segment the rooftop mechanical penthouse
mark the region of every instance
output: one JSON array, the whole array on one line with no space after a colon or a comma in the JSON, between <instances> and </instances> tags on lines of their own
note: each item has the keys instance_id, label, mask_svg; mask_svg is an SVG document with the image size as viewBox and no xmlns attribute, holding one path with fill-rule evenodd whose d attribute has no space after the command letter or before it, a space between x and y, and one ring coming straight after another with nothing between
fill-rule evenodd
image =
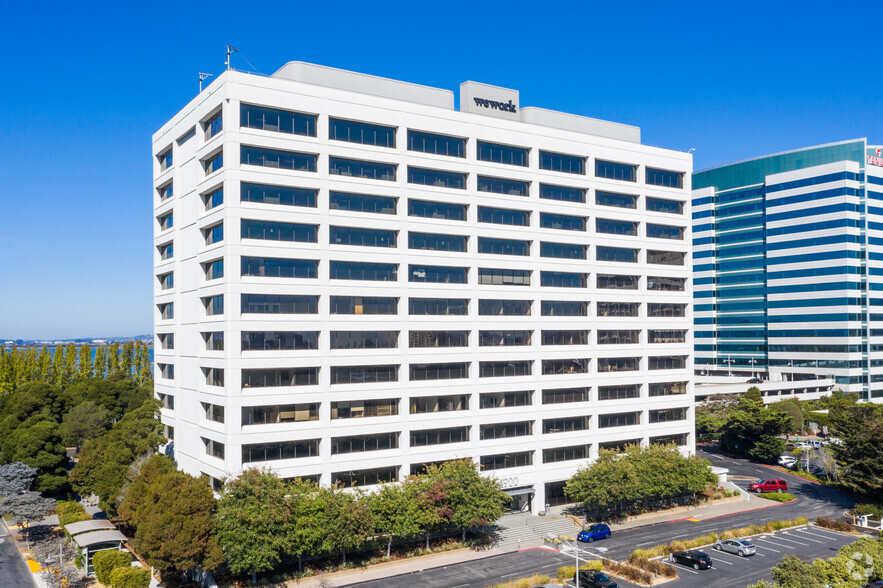
<instances>
[{"instance_id":1,"label":"rooftop mechanical penthouse","mask_svg":"<svg viewBox=\"0 0 883 588\"><path fill-rule=\"evenodd\" d=\"M641 145L639 128L521 105L517 91L471 82L460 85L459 112L451 91L291 61L270 77L225 71L154 135L156 389L176 460L185 471L219 480L253 466L270 466L281 476L368 487L418 473L429 463L472 458L486 475L499 478L513 499L512 508L534 510L565 501L562 484L601 449L631 443L676 443L688 451L694 448L690 228L690 154Z\"/></svg>"}]
</instances>

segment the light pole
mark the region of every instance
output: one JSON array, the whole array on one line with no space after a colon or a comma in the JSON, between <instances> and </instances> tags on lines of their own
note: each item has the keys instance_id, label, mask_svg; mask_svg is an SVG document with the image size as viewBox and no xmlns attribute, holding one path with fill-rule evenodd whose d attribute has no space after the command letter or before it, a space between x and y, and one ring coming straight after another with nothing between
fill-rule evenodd
<instances>
[{"instance_id":1,"label":"light pole","mask_svg":"<svg viewBox=\"0 0 883 588\"><path fill-rule=\"evenodd\" d=\"M732 360L728 354L726 357L727 358L725 362L728 366L728 377L731 377L731 368Z\"/></svg>"},{"instance_id":2,"label":"light pole","mask_svg":"<svg viewBox=\"0 0 883 588\"><path fill-rule=\"evenodd\" d=\"M752 379L755 379L755 372L754 367L757 361L755 358L750 358L750 363L752 367Z\"/></svg>"},{"instance_id":3,"label":"light pole","mask_svg":"<svg viewBox=\"0 0 883 588\"><path fill-rule=\"evenodd\" d=\"M550 533L546 535L547 539L554 541L554 540L558 540L564 543L573 551L575 559L575 584L576 588L580 588L579 573L579 555L581 548L573 542L560 536L559 536ZM601 553L607 552L607 548L602 547L590 547Z\"/></svg>"}]
</instances>

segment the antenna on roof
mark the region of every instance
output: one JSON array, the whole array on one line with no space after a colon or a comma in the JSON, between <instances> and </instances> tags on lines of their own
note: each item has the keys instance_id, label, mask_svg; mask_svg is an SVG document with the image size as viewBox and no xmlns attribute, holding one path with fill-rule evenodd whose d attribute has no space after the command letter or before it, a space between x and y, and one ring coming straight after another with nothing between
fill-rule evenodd
<instances>
[{"instance_id":1,"label":"antenna on roof","mask_svg":"<svg viewBox=\"0 0 883 588\"><path fill-rule=\"evenodd\" d=\"M231 69L230 62L230 57L232 52L238 52L238 49L229 45L227 45L226 59L225 63L225 67L228 71L229 70Z\"/></svg>"},{"instance_id":2,"label":"antenna on roof","mask_svg":"<svg viewBox=\"0 0 883 588\"><path fill-rule=\"evenodd\" d=\"M212 77L212 74L199 72L198 74L199 92L201 93L202 89L202 85L203 81L210 77Z\"/></svg>"}]
</instances>

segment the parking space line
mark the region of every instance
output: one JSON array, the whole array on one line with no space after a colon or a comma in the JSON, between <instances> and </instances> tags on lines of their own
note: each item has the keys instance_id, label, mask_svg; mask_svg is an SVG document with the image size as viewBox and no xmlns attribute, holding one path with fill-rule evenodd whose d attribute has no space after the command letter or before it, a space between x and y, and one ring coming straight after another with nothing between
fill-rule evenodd
<instances>
[{"instance_id":1,"label":"parking space line","mask_svg":"<svg viewBox=\"0 0 883 588\"><path fill-rule=\"evenodd\" d=\"M813 532L822 532L826 536L832 535L841 538L849 537L850 535L843 533L826 529L818 526L813 526Z\"/></svg>"},{"instance_id":2,"label":"parking space line","mask_svg":"<svg viewBox=\"0 0 883 588\"><path fill-rule=\"evenodd\" d=\"M730 565L735 565L731 562L730 562L720 559L716 560L718 561L725 564Z\"/></svg>"},{"instance_id":3,"label":"parking space line","mask_svg":"<svg viewBox=\"0 0 883 588\"><path fill-rule=\"evenodd\" d=\"M784 541L790 543L794 543L808 547L809 547L809 544L803 543L800 542L793 539L788 539L779 535L775 536L777 540Z\"/></svg>"},{"instance_id":4,"label":"parking space line","mask_svg":"<svg viewBox=\"0 0 883 588\"><path fill-rule=\"evenodd\" d=\"M680 571L684 571L698 575L698 572L694 570L687 568L683 566L676 566L668 562L663 561L664 564L674 568L680 572Z\"/></svg>"},{"instance_id":5,"label":"parking space line","mask_svg":"<svg viewBox=\"0 0 883 588\"><path fill-rule=\"evenodd\" d=\"M736 559L743 559L746 557L751 557L749 556L739 556L738 554L734 554L726 551L721 550L719 551L716 550L715 553L720 554L726 555L732 557Z\"/></svg>"},{"instance_id":6,"label":"parking space line","mask_svg":"<svg viewBox=\"0 0 883 588\"><path fill-rule=\"evenodd\" d=\"M781 551L773 548L761 545L757 545L755 546L759 549L765 549L777 552L778 553L782 553ZM758 552L758 555L762 555L764 554L759 554Z\"/></svg>"},{"instance_id":7,"label":"parking space line","mask_svg":"<svg viewBox=\"0 0 883 588\"><path fill-rule=\"evenodd\" d=\"M766 539L757 539L757 541L762 541L765 543L771 543L778 546L783 547L790 548L788 549L796 550L796 547L791 546L789 545L785 545L773 542Z\"/></svg>"},{"instance_id":8,"label":"parking space line","mask_svg":"<svg viewBox=\"0 0 883 588\"><path fill-rule=\"evenodd\" d=\"M801 530L803 534L809 535L813 537L817 537L818 538L827 540L827 542L830 542L832 538L831 536L827 535L818 534L813 531L807 530ZM839 535L839 537L843 537L843 535Z\"/></svg>"},{"instance_id":9,"label":"parking space line","mask_svg":"<svg viewBox=\"0 0 883 588\"><path fill-rule=\"evenodd\" d=\"M812 539L806 536L804 536L808 534L802 532L802 529L798 529L793 532L798 533L800 533L800 537L805 540L811 541L817 543L825 543L825 542L817 540L818 539Z\"/></svg>"}]
</instances>

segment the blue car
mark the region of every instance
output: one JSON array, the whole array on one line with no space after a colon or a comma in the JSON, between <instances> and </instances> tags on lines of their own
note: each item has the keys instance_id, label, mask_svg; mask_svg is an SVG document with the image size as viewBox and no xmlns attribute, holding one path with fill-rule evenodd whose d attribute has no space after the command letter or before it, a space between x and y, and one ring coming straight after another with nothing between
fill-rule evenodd
<instances>
[{"instance_id":1,"label":"blue car","mask_svg":"<svg viewBox=\"0 0 883 588\"><path fill-rule=\"evenodd\" d=\"M584 529L578 533L577 540L581 542L591 542L595 540L604 539L612 535L612 533L608 525L602 523L598 523Z\"/></svg>"}]
</instances>

